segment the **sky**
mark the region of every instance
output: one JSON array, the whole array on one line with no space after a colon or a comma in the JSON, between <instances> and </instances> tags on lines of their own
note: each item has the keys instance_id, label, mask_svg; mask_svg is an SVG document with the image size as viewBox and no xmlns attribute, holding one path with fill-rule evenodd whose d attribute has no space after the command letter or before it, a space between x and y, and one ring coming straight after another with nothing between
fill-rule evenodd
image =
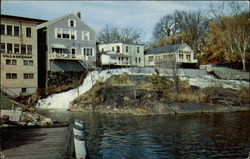
<instances>
[{"instance_id":1,"label":"sky","mask_svg":"<svg viewBox=\"0 0 250 159\"><path fill-rule=\"evenodd\" d=\"M1 8L1 13L11 15L50 20L60 17L66 14L80 12L83 21L93 28L97 33L107 24L119 27L124 27L128 26L137 29L141 30L143 34L143 41L146 42L151 40L153 31L155 25L164 15L173 13L176 10L207 10L209 6L210 1L2 1ZM243 2L247 4L247 2Z\"/></svg>"}]
</instances>

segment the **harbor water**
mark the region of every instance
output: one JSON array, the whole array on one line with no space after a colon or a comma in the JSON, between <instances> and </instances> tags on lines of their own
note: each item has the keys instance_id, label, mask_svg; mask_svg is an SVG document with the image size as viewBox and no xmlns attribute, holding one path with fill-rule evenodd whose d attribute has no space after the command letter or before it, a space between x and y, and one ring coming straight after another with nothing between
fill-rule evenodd
<instances>
[{"instance_id":1,"label":"harbor water","mask_svg":"<svg viewBox=\"0 0 250 159\"><path fill-rule=\"evenodd\" d=\"M175 115L136 116L128 114L108 114L86 113L78 113L56 110L41 110L40 113L64 123L71 123L75 118L83 120L86 124L86 129L89 134L87 143L90 156L93 159L155 159L190 158L195 159L199 158L204 159L209 158L226 158L243 159L247 158L250 151L250 112L228 113L204 114Z\"/></svg>"}]
</instances>

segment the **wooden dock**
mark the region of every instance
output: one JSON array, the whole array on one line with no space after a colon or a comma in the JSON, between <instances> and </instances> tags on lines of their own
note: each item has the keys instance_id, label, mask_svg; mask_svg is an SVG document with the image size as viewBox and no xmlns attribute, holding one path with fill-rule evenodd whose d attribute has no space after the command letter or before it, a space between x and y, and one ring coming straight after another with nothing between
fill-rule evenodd
<instances>
[{"instance_id":1,"label":"wooden dock","mask_svg":"<svg viewBox=\"0 0 250 159\"><path fill-rule=\"evenodd\" d=\"M59 127L55 128L38 128L20 129L22 128L12 129L0 130L1 140L1 147L2 159L58 159L63 159L67 157L65 157L68 127Z\"/></svg>"}]
</instances>

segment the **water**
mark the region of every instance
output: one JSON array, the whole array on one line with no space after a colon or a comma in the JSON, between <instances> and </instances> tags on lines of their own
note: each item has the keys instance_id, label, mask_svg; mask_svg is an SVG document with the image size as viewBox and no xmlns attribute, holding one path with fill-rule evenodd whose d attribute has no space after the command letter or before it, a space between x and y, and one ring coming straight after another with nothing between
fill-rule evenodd
<instances>
[{"instance_id":1,"label":"water","mask_svg":"<svg viewBox=\"0 0 250 159\"><path fill-rule=\"evenodd\" d=\"M193 158L199 158L203 159L212 158L226 158L231 159L242 158L246 159L250 150L250 112L232 113L223 113L204 115L197 114L189 115L166 115L144 116L137 116L126 114L106 114L84 113L79 113L51 111L47 111L43 110L43 114L63 122L68 123L73 122L73 119L78 118L85 121L88 133L89 133L88 148L89 148L90 158L95 159L152 159Z\"/></svg>"}]
</instances>

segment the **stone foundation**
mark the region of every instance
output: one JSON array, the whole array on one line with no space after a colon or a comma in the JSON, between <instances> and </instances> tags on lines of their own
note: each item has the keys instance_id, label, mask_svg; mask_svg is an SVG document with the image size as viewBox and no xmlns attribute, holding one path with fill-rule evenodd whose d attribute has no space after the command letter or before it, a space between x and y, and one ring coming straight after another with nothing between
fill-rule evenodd
<instances>
[{"instance_id":1,"label":"stone foundation","mask_svg":"<svg viewBox=\"0 0 250 159\"><path fill-rule=\"evenodd\" d=\"M48 85L46 86L51 87L67 86L70 85L75 86L75 87L80 85L85 77L87 73L88 72L63 72L60 71L56 72L48 72Z\"/></svg>"}]
</instances>

